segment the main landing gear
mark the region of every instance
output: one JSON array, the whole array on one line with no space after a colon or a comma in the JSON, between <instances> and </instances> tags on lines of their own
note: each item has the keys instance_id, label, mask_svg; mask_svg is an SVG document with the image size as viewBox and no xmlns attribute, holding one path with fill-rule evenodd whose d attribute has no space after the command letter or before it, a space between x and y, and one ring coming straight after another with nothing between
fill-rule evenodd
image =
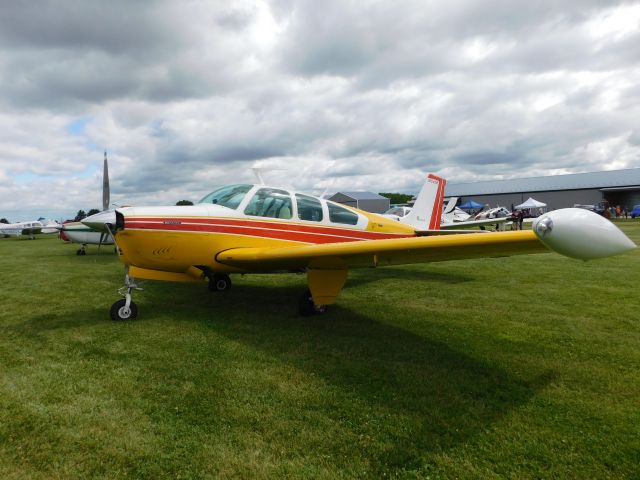
<instances>
[{"instance_id":1,"label":"main landing gear","mask_svg":"<svg viewBox=\"0 0 640 480\"><path fill-rule=\"evenodd\" d=\"M309 316L321 314L325 313L327 310L327 305L316 305L313 300L311 292L308 288L299 299L299 314L302 316Z\"/></svg>"},{"instance_id":2,"label":"main landing gear","mask_svg":"<svg viewBox=\"0 0 640 480\"><path fill-rule=\"evenodd\" d=\"M229 276L225 274L214 274L209 276L209 284L208 286L210 291L216 292L220 292L228 290L231 288L232 284L231 280Z\"/></svg>"},{"instance_id":3,"label":"main landing gear","mask_svg":"<svg viewBox=\"0 0 640 480\"><path fill-rule=\"evenodd\" d=\"M132 300L132 290L143 290L135 283L135 279L129 276L129 269L125 266L125 285L119 289L119 293L124 297L113 304L110 309L110 316L113 321L122 321L137 318L138 312L137 306ZM324 304L316 304L313 299L310 289L307 289L299 299L299 314L302 316L312 316L322 314L327 311L328 306ZM230 277L227 274L211 273L207 275L209 291L217 292L222 292L230 289L232 285ZM320 295L320 298L326 299L328 297Z\"/></svg>"},{"instance_id":4,"label":"main landing gear","mask_svg":"<svg viewBox=\"0 0 640 480\"><path fill-rule=\"evenodd\" d=\"M125 285L118 292L124 296L124 298L117 301L111 306L110 313L111 319L115 321L121 321L136 318L138 313L137 305L132 301L131 292L133 290L142 290L135 282L133 278L128 276L128 267L125 271Z\"/></svg>"}]
</instances>

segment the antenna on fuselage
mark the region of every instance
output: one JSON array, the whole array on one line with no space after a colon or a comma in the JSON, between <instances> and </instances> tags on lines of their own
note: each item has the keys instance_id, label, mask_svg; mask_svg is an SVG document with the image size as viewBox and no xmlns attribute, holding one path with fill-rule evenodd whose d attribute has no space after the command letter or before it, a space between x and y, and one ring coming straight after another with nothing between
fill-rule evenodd
<instances>
[{"instance_id":1,"label":"antenna on fuselage","mask_svg":"<svg viewBox=\"0 0 640 480\"><path fill-rule=\"evenodd\" d=\"M258 181L261 185L265 185L265 182L262 173L263 169L259 167L253 167L251 168L256 177L257 177Z\"/></svg>"}]
</instances>

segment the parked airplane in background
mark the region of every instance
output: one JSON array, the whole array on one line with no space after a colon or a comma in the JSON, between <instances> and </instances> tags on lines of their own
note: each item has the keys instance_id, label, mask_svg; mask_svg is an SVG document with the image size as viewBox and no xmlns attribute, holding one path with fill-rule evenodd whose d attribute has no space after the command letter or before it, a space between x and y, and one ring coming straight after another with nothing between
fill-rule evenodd
<instances>
[{"instance_id":1,"label":"parked airplane in background","mask_svg":"<svg viewBox=\"0 0 640 480\"><path fill-rule=\"evenodd\" d=\"M503 230L505 223L511 218L503 217L490 216L480 219L477 217L472 220L472 216L455 206L458 199L457 197L452 197L444 208L441 217L440 230L456 230L477 228L484 229L487 227L493 227L497 230ZM402 222L405 217L412 211L412 208L407 206L396 206L386 211L383 216ZM444 200L444 194L441 199Z\"/></svg>"},{"instance_id":2,"label":"parked airplane in background","mask_svg":"<svg viewBox=\"0 0 640 480\"><path fill-rule=\"evenodd\" d=\"M12 223L4 224L6 223L0 223L0 235L8 235L15 236L28 235L30 239L35 239L35 234L44 233L56 233L60 227L59 223L53 220L48 220L41 219L33 221Z\"/></svg>"},{"instance_id":3,"label":"parked airplane in background","mask_svg":"<svg viewBox=\"0 0 640 480\"><path fill-rule=\"evenodd\" d=\"M299 300L300 314L307 315L322 312L335 301L345 283L349 268L371 267L546 252L550 249L567 256L586 260L614 255L635 248L635 244L610 222L598 215L581 209L557 210L538 217L531 230L439 236L444 180L434 175L429 175L409 219L403 223L378 215L343 206L324 199L280 188L245 184L226 186L213 191L194 206L136 207L119 208L114 212L103 212L82 220L87 226L113 233L121 260L125 266L124 298L114 303L110 309L111 319L119 320L137 317L137 308L130 293L137 288L135 279L207 282L212 291L223 291L231 287L230 273L306 272L308 289Z\"/></svg>"},{"instance_id":4,"label":"parked airplane in background","mask_svg":"<svg viewBox=\"0 0 640 480\"><path fill-rule=\"evenodd\" d=\"M100 248L101 245L113 245L114 243L112 236L107 232L102 232L88 227L81 222L69 222L63 224L60 228L60 238L71 243L78 243L82 245L76 252L77 255L86 255L86 246L90 244L92 245L96 245Z\"/></svg>"},{"instance_id":5,"label":"parked airplane in background","mask_svg":"<svg viewBox=\"0 0 640 480\"><path fill-rule=\"evenodd\" d=\"M109 232L101 231L90 228L80 222L69 222L63 224L60 228L60 238L65 241L82 244L76 252L77 255L86 255L86 247L88 244L97 245L99 249L103 245L114 245L113 238ZM105 150L104 154L103 171L103 211L108 210L110 199L110 193L108 169L107 154Z\"/></svg>"},{"instance_id":6,"label":"parked airplane in background","mask_svg":"<svg viewBox=\"0 0 640 480\"><path fill-rule=\"evenodd\" d=\"M511 211L504 207L496 207L480 212L475 216L475 220L494 219L508 218L512 216Z\"/></svg>"}]
</instances>

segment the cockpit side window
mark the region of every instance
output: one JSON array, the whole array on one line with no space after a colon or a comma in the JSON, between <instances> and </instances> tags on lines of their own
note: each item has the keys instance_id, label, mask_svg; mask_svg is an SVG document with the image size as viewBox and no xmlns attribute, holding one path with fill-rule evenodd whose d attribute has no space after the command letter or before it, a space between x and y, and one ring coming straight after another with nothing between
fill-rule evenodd
<instances>
[{"instance_id":1,"label":"cockpit side window","mask_svg":"<svg viewBox=\"0 0 640 480\"><path fill-rule=\"evenodd\" d=\"M247 193L252 187L251 185L238 184L240 185L233 185L222 187L205 196L199 203L204 204L217 204L232 209L236 209L242 201Z\"/></svg>"},{"instance_id":2,"label":"cockpit side window","mask_svg":"<svg viewBox=\"0 0 640 480\"><path fill-rule=\"evenodd\" d=\"M243 212L247 215L273 218L292 219L292 205L291 198L288 192L283 190L268 188L261 188L255 194Z\"/></svg>"},{"instance_id":3,"label":"cockpit side window","mask_svg":"<svg viewBox=\"0 0 640 480\"><path fill-rule=\"evenodd\" d=\"M323 218L322 204L318 199L310 196L299 194L295 194L296 199L298 214L300 220L321 222Z\"/></svg>"},{"instance_id":4,"label":"cockpit side window","mask_svg":"<svg viewBox=\"0 0 640 480\"><path fill-rule=\"evenodd\" d=\"M358 223L359 218L357 214L347 209L330 202L327 202L328 209L329 213L329 218L331 222L344 224L355 225Z\"/></svg>"}]
</instances>

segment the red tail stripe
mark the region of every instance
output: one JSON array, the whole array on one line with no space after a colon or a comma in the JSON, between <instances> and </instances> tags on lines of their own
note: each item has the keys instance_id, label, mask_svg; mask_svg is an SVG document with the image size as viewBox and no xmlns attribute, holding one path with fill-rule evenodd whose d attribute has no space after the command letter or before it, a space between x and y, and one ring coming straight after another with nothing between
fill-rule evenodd
<instances>
[{"instance_id":1,"label":"red tail stripe","mask_svg":"<svg viewBox=\"0 0 640 480\"><path fill-rule=\"evenodd\" d=\"M444 197L444 189L446 184L446 180L433 174L429 174L427 179L435 180L438 184L438 186L434 202L432 209L432 212L429 224L429 230L438 230L440 227L442 211L442 205Z\"/></svg>"}]
</instances>

